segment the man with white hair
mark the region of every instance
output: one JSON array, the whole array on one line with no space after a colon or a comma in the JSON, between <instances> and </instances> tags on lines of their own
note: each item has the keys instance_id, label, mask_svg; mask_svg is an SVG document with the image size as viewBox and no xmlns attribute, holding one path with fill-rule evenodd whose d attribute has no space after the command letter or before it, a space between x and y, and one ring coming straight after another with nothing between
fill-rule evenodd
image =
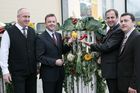
<instances>
[{"instance_id":1,"label":"man with white hair","mask_svg":"<svg viewBox=\"0 0 140 93\"><path fill-rule=\"evenodd\" d=\"M1 44L0 57L0 65L2 69L3 77L4 81L13 85L13 93L36 93L36 70L37 72L36 68L35 49L35 40L36 38L34 29L33 29L27 25L30 21L30 13L26 8L22 8L18 10L17 15L17 23L7 29L6 30L2 36Z\"/></svg>"}]
</instances>

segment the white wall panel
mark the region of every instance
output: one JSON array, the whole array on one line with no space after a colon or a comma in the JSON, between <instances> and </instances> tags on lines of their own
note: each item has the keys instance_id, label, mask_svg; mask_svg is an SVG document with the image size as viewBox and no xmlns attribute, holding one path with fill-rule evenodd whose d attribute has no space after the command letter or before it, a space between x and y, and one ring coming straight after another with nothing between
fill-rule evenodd
<instances>
[{"instance_id":1,"label":"white wall panel","mask_svg":"<svg viewBox=\"0 0 140 93\"><path fill-rule=\"evenodd\" d=\"M17 11L18 9L24 7L29 9L31 13L31 21L36 23L39 22L44 22L44 17L45 19L46 14L50 13L54 13L57 17L58 18L58 22L61 22L61 0L0 0L0 21L5 22L7 22L16 21L16 17Z\"/></svg>"}]
</instances>

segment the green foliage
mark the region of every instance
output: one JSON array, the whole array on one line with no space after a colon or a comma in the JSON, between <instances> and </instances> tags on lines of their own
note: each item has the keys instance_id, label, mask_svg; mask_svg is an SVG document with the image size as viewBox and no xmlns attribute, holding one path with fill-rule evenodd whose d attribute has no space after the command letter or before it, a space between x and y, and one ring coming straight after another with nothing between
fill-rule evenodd
<instances>
[{"instance_id":1,"label":"green foliage","mask_svg":"<svg viewBox=\"0 0 140 93\"><path fill-rule=\"evenodd\" d=\"M65 66L65 74L66 78L64 84L64 88L66 92L67 93L68 93L69 88L72 89L73 89L74 85L74 81L76 81L77 86L80 78L83 81L86 87L89 83L91 84L91 88L93 88L92 79L92 77L94 73L97 79L96 84L97 88L96 92L99 93L105 93L105 89L106 85L103 78L102 79L100 67L98 63L97 63L99 56L95 54L90 51L89 52L88 54L91 54L93 58L90 60L84 60L84 58L87 53L86 48L88 47L86 46L82 46L84 45L77 41L73 43L73 49L70 53L76 57L72 60L74 61L69 61L68 57L69 53L65 55L64 54ZM84 32L91 31L89 32L93 31L95 35L96 41L96 43L98 39L100 43L102 39L105 35L105 31L106 25L104 21L100 19L98 20L97 20L92 17L86 17L81 19L75 18L68 18L61 27L61 29L63 32L80 31L86 31ZM71 80L72 81L67 80L70 76Z\"/></svg>"},{"instance_id":2,"label":"green foliage","mask_svg":"<svg viewBox=\"0 0 140 93\"><path fill-rule=\"evenodd\" d=\"M84 28L84 24L82 20L73 18L67 18L69 19L65 20L64 24L62 25L60 29L64 31L71 31L80 30L84 30L83 26ZM72 20L76 20L75 23L73 23L74 21Z\"/></svg>"},{"instance_id":3,"label":"green foliage","mask_svg":"<svg viewBox=\"0 0 140 93\"><path fill-rule=\"evenodd\" d=\"M99 28L102 27L102 24L98 21L92 17L87 17L83 19L84 23L85 23L85 27L86 31L98 31Z\"/></svg>"},{"instance_id":4,"label":"green foliage","mask_svg":"<svg viewBox=\"0 0 140 93\"><path fill-rule=\"evenodd\" d=\"M74 31L94 31L97 41L98 42L99 41L100 43L105 35L105 31L106 27L105 21L104 21L101 19L97 20L92 17L86 17L81 19L75 18L67 18L69 19L65 20L64 25L63 23L60 27L61 30L65 32L65 31L69 32Z\"/></svg>"},{"instance_id":5,"label":"green foliage","mask_svg":"<svg viewBox=\"0 0 140 93\"><path fill-rule=\"evenodd\" d=\"M13 85L11 84L6 84L6 93L14 93L13 90Z\"/></svg>"},{"instance_id":6,"label":"green foliage","mask_svg":"<svg viewBox=\"0 0 140 93\"><path fill-rule=\"evenodd\" d=\"M7 29L11 27L11 26L15 24L15 22L11 22L9 23L4 23L6 24L5 29Z\"/></svg>"}]
</instances>

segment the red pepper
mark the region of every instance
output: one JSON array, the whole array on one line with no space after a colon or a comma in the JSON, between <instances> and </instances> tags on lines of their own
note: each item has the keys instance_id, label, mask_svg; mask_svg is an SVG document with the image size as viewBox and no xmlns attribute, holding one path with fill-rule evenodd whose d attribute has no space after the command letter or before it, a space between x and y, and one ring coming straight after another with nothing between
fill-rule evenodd
<instances>
[{"instance_id":1,"label":"red pepper","mask_svg":"<svg viewBox=\"0 0 140 93\"><path fill-rule=\"evenodd\" d=\"M86 42L84 42L85 45L90 46L90 44Z\"/></svg>"},{"instance_id":2,"label":"red pepper","mask_svg":"<svg viewBox=\"0 0 140 93\"><path fill-rule=\"evenodd\" d=\"M80 38L79 40L83 40L83 39L87 38L87 34L83 34Z\"/></svg>"},{"instance_id":3,"label":"red pepper","mask_svg":"<svg viewBox=\"0 0 140 93\"><path fill-rule=\"evenodd\" d=\"M72 22L74 25L77 24L78 20L77 18L72 18Z\"/></svg>"}]
</instances>

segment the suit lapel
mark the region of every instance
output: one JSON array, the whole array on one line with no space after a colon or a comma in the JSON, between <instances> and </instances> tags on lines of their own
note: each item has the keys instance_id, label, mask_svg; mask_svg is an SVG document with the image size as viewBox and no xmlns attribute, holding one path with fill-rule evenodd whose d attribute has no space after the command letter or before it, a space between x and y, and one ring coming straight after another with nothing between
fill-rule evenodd
<instances>
[{"instance_id":1,"label":"suit lapel","mask_svg":"<svg viewBox=\"0 0 140 93\"><path fill-rule=\"evenodd\" d=\"M105 36L102 42L104 42L111 36L114 31L111 32Z\"/></svg>"},{"instance_id":2,"label":"suit lapel","mask_svg":"<svg viewBox=\"0 0 140 93\"><path fill-rule=\"evenodd\" d=\"M49 41L51 45L52 43L54 47L55 46L58 50L60 47L60 43L61 45L60 41L61 43L60 38L61 38L59 34L56 32L55 31L55 35L57 40L57 45L55 44L52 38L46 30L45 32L46 37L45 35L46 39L47 37L48 43Z\"/></svg>"},{"instance_id":3,"label":"suit lapel","mask_svg":"<svg viewBox=\"0 0 140 93\"><path fill-rule=\"evenodd\" d=\"M59 49L60 49L62 41L61 42L61 38L60 34L56 33L55 34L57 39L57 43L56 47Z\"/></svg>"},{"instance_id":4,"label":"suit lapel","mask_svg":"<svg viewBox=\"0 0 140 93\"><path fill-rule=\"evenodd\" d=\"M15 31L21 35L24 39L26 39L22 32L21 32L19 28L17 28L14 24L16 30L17 29L16 31L15 29ZM17 31L18 31L19 32L17 32ZM28 31L27 30L27 32L28 32Z\"/></svg>"},{"instance_id":5,"label":"suit lapel","mask_svg":"<svg viewBox=\"0 0 140 93\"><path fill-rule=\"evenodd\" d=\"M103 39L102 43L103 42L105 42L113 33L114 32L118 30L120 25L118 24L114 27L113 27L111 32L107 34L106 35Z\"/></svg>"},{"instance_id":6,"label":"suit lapel","mask_svg":"<svg viewBox=\"0 0 140 93\"><path fill-rule=\"evenodd\" d=\"M47 38L47 41L48 39L51 43L53 40L47 31L44 32L45 38Z\"/></svg>"},{"instance_id":7,"label":"suit lapel","mask_svg":"<svg viewBox=\"0 0 140 93\"><path fill-rule=\"evenodd\" d=\"M132 41L135 37L137 33L135 30L130 34L130 36L128 38L122 51L120 54L121 55L126 52L129 47L130 46Z\"/></svg>"}]
</instances>

